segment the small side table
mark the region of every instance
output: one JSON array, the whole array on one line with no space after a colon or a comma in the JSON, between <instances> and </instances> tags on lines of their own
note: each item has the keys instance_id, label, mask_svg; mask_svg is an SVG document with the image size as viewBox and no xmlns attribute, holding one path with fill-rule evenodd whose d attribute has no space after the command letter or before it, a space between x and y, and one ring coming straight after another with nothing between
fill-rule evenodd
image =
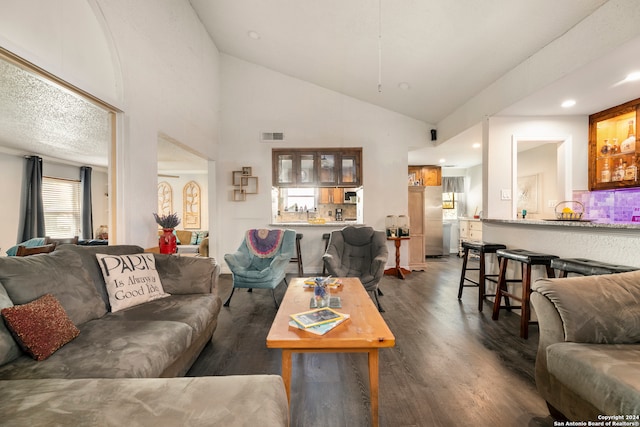
<instances>
[{"instance_id":1,"label":"small side table","mask_svg":"<svg viewBox=\"0 0 640 427\"><path fill-rule=\"evenodd\" d=\"M411 238L408 236L404 237L387 237L387 240L394 241L396 250L395 257L395 267L385 270L384 274L388 275L392 275L396 276L401 279L405 279L405 275L412 273L410 270L405 269L400 266L400 252L401 242L404 240L408 240Z\"/></svg>"}]
</instances>

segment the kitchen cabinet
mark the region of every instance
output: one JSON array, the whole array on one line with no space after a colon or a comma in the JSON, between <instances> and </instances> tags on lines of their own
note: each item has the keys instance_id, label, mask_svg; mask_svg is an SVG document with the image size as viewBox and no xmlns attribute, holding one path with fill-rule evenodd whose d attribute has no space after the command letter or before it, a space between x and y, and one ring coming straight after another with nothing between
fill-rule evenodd
<instances>
[{"instance_id":1,"label":"kitchen cabinet","mask_svg":"<svg viewBox=\"0 0 640 427\"><path fill-rule=\"evenodd\" d=\"M425 200L425 194L422 187L416 186L410 186L408 189L409 193L408 198L408 210L410 233L410 239L408 243L409 247L409 269L424 271L426 267L425 240L424 238L425 224L424 210Z\"/></svg>"},{"instance_id":2,"label":"kitchen cabinet","mask_svg":"<svg viewBox=\"0 0 640 427\"><path fill-rule=\"evenodd\" d=\"M319 204L344 204L344 190L341 188L320 188L320 197Z\"/></svg>"},{"instance_id":3,"label":"kitchen cabinet","mask_svg":"<svg viewBox=\"0 0 640 427\"><path fill-rule=\"evenodd\" d=\"M600 190L639 187L640 183L638 176L638 172L640 156L640 145L636 144L638 118L640 107L640 98L589 116L589 187L591 191Z\"/></svg>"},{"instance_id":4,"label":"kitchen cabinet","mask_svg":"<svg viewBox=\"0 0 640 427\"><path fill-rule=\"evenodd\" d=\"M408 166L409 178L409 185L426 186L438 186L442 185L441 168L440 166L430 166Z\"/></svg>"},{"instance_id":5,"label":"kitchen cabinet","mask_svg":"<svg viewBox=\"0 0 640 427\"><path fill-rule=\"evenodd\" d=\"M280 187L357 187L362 185L362 148L341 148L339 149L272 149L272 158L273 185Z\"/></svg>"},{"instance_id":6,"label":"kitchen cabinet","mask_svg":"<svg viewBox=\"0 0 640 427\"><path fill-rule=\"evenodd\" d=\"M476 241L482 241L482 222L478 219L471 219L459 218L459 238L458 255L461 256L462 254L462 242L471 240Z\"/></svg>"},{"instance_id":7,"label":"kitchen cabinet","mask_svg":"<svg viewBox=\"0 0 640 427\"><path fill-rule=\"evenodd\" d=\"M298 187L315 186L317 181L316 176L316 162L317 154L312 152L278 151L274 150L272 154L272 161L273 181L275 186L294 186Z\"/></svg>"}]
</instances>

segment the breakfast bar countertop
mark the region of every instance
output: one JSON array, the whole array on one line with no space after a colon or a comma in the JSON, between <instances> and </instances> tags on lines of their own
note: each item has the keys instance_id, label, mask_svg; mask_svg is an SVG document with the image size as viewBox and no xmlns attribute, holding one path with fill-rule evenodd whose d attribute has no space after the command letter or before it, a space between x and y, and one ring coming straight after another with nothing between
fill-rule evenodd
<instances>
[{"instance_id":1,"label":"breakfast bar countertop","mask_svg":"<svg viewBox=\"0 0 640 427\"><path fill-rule=\"evenodd\" d=\"M293 227L340 227L353 226L357 227L364 226L367 224L362 223L358 223L355 221L327 221L324 223L311 223L303 221L293 222L282 222L272 223L268 226L275 227L280 227L284 226Z\"/></svg>"},{"instance_id":2,"label":"breakfast bar countertop","mask_svg":"<svg viewBox=\"0 0 640 427\"><path fill-rule=\"evenodd\" d=\"M640 222L626 222L608 223L586 220L570 220L540 219L495 219L488 218L481 221L488 224L506 224L534 226L570 227L574 227L594 229L607 229L630 230L636 230L640 231Z\"/></svg>"}]
</instances>

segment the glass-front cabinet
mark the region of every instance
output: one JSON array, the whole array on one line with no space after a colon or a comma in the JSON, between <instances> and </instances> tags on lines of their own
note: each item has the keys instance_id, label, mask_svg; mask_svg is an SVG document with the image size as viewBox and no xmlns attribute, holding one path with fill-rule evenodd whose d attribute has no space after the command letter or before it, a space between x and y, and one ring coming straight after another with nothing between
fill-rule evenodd
<instances>
[{"instance_id":1,"label":"glass-front cabinet","mask_svg":"<svg viewBox=\"0 0 640 427\"><path fill-rule=\"evenodd\" d=\"M318 171L319 179L319 185L324 186L337 185L337 174L336 153L328 152L319 153L319 167Z\"/></svg>"},{"instance_id":2,"label":"glass-front cabinet","mask_svg":"<svg viewBox=\"0 0 640 427\"><path fill-rule=\"evenodd\" d=\"M598 190L634 187L640 186L638 174L640 155L640 145L636 144L637 135L638 113L640 106L640 98L616 107L591 115L589 119L589 186L591 191Z\"/></svg>"},{"instance_id":3,"label":"glass-front cabinet","mask_svg":"<svg viewBox=\"0 0 640 427\"><path fill-rule=\"evenodd\" d=\"M274 182L276 182L280 185L291 185L295 183L294 155L290 153L274 153L273 158L274 167L274 171L278 171L274 175Z\"/></svg>"},{"instance_id":4,"label":"glass-front cabinet","mask_svg":"<svg viewBox=\"0 0 640 427\"><path fill-rule=\"evenodd\" d=\"M351 148L347 149L334 149L330 150L322 149L273 149L272 153L273 163L273 185L277 187L357 187L362 185L361 162L362 150L358 148Z\"/></svg>"},{"instance_id":5,"label":"glass-front cabinet","mask_svg":"<svg viewBox=\"0 0 640 427\"><path fill-rule=\"evenodd\" d=\"M355 186L359 185L360 181L359 175L360 167L359 165L360 157L357 153L344 153L341 157L340 178L340 184L344 185Z\"/></svg>"}]
</instances>

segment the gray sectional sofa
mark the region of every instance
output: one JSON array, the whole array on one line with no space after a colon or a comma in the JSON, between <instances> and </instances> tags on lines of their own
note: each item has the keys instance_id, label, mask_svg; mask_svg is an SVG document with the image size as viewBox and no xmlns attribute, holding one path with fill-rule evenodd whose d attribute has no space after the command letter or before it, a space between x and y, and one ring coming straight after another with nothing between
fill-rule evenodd
<instances>
[{"instance_id":1,"label":"gray sectional sofa","mask_svg":"<svg viewBox=\"0 0 640 427\"><path fill-rule=\"evenodd\" d=\"M616 274L555 279L538 279L532 287L531 302L539 319L540 335L536 366L536 384L539 392L549 405L551 414L558 418L564 417L574 421L605 421L638 422L640 414L640 271Z\"/></svg>"},{"instance_id":2,"label":"gray sectional sofa","mask_svg":"<svg viewBox=\"0 0 640 427\"><path fill-rule=\"evenodd\" d=\"M269 426L288 426L288 404L281 377L274 375L257 375L218 377L174 378L185 375L214 333L221 304L217 291L218 266L214 259L152 254L161 283L168 296L111 313L103 275L95 255L99 253L118 255L143 253L139 246L109 246L87 247L63 245L50 254L0 258L0 309L27 303L45 294L54 294L80 332L77 337L63 346L45 360L37 361L21 350L4 324L0 320L0 412L2 425L147 426L207 425L232 426L256 425Z\"/></svg>"}]
</instances>

